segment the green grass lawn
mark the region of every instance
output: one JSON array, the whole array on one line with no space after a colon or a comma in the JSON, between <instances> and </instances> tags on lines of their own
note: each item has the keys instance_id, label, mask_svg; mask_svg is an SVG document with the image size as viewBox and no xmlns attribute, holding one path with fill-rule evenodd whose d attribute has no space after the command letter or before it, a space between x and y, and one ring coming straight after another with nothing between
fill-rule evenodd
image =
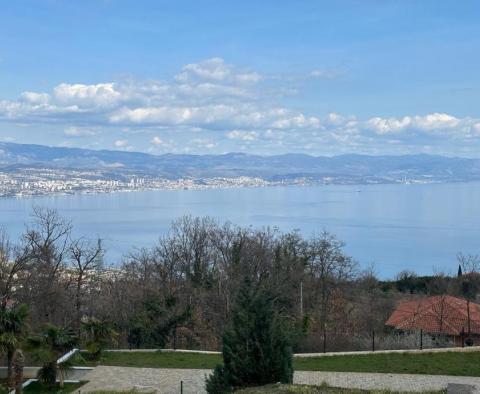
<instances>
[{"instance_id":1,"label":"green grass lawn","mask_svg":"<svg viewBox=\"0 0 480 394\"><path fill-rule=\"evenodd\" d=\"M105 352L99 365L134 367L159 368L181 368L204 369L212 369L218 364L222 363L222 357L219 355L184 353L168 352ZM92 366L97 363L89 361L86 356L84 365Z\"/></svg>"},{"instance_id":2,"label":"green grass lawn","mask_svg":"<svg viewBox=\"0 0 480 394\"><path fill-rule=\"evenodd\" d=\"M317 386L295 385L282 385L277 384L256 388L251 388L235 391L240 394L271 394L275 393L282 394L354 394L364 394L368 393L377 394L394 394L394 392L388 391L375 391L355 389L349 389L330 387L326 385ZM446 393L446 389L445 391L438 391L428 392L430 394L442 394ZM423 394L428 394L425 391Z\"/></svg>"},{"instance_id":3,"label":"green grass lawn","mask_svg":"<svg viewBox=\"0 0 480 394\"><path fill-rule=\"evenodd\" d=\"M402 353L342 356L335 356L308 358L295 358L294 363L295 370L316 371L371 372L392 373L430 374L439 375L480 376L480 352L447 352L443 353L406 354ZM113 366L160 368L180 368L211 369L221 362L221 355L181 353L169 352L105 352L100 364ZM84 365L94 365L94 363L86 361Z\"/></svg>"},{"instance_id":4,"label":"green grass lawn","mask_svg":"<svg viewBox=\"0 0 480 394\"><path fill-rule=\"evenodd\" d=\"M334 356L311 358L296 358L294 364L296 370L319 371L369 372L388 373L426 374L439 375L480 376L480 352L446 352L444 353L431 353L415 354L399 353L366 355Z\"/></svg>"},{"instance_id":5,"label":"green grass lawn","mask_svg":"<svg viewBox=\"0 0 480 394\"><path fill-rule=\"evenodd\" d=\"M29 384L23 391L26 394L63 394L70 393L74 392L86 383L65 383L63 388L57 387L53 389L46 387L40 382L36 381Z\"/></svg>"}]
</instances>

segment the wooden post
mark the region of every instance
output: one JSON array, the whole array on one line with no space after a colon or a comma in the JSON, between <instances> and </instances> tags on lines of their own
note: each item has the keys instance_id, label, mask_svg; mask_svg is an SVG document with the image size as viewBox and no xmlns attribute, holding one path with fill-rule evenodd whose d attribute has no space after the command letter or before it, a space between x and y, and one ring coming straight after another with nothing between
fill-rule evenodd
<instances>
[{"instance_id":1,"label":"wooden post","mask_svg":"<svg viewBox=\"0 0 480 394\"><path fill-rule=\"evenodd\" d=\"M302 319L303 317L303 282L300 282L300 315Z\"/></svg>"},{"instance_id":2,"label":"wooden post","mask_svg":"<svg viewBox=\"0 0 480 394\"><path fill-rule=\"evenodd\" d=\"M420 332L420 350L423 350L423 329L421 329Z\"/></svg>"},{"instance_id":3,"label":"wooden post","mask_svg":"<svg viewBox=\"0 0 480 394\"><path fill-rule=\"evenodd\" d=\"M181 381L180 384L180 393L183 394L183 381Z\"/></svg>"},{"instance_id":4,"label":"wooden post","mask_svg":"<svg viewBox=\"0 0 480 394\"><path fill-rule=\"evenodd\" d=\"M177 346L177 323L175 323L173 334L173 349L176 350Z\"/></svg>"},{"instance_id":5,"label":"wooden post","mask_svg":"<svg viewBox=\"0 0 480 394\"><path fill-rule=\"evenodd\" d=\"M326 353L326 331L324 328L323 335L323 353Z\"/></svg>"}]
</instances>

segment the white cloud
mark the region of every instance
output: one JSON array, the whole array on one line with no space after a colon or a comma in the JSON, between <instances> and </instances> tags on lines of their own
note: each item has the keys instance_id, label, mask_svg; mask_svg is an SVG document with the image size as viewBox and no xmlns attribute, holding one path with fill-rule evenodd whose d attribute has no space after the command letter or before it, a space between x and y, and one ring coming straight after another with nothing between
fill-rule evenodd
<instances>
[{"instance_id":1,"label":"white cloud","mask_svg":"<svg viewBox=\"0 0 480 394\"><path fill-rule=\"evenodd\" d=\"M94 85L72 84L63 83L54 88L53 94L57 102L66 105L77 105L80 107L84 107L101 106L99 107L114 105L121 97L121 93L116 90L113 83L102 83Z\"/></svg>"},{"instance_id":2,"label":"white cloud","mask_svg":"<svg viewBox=\"0 0 480 394\"><path fill-rule=\"evenodd\" d=\"M211 141L206 139L198 138L190 141L190 145L197 149L206 149L210 150L216 147L217 143ZM190 147L188 147L187 151L191 151L193 149Z\"/></svg>"},{"instance_id":3,"label":"white cloud","mask_svg":"<svg viewBox=\"0 0 480 394\"><path fill-rule=\"evenodd\" d=\"M124 148L128 146L128 140L116 140L114 143L115 147L120 148Z\"/></svg>"},{"instance_id":4,"label":"white cloud","mask_svg":"<svg viewBox=\"0 0 480 394\"><path fill-rule=\"evenodd\" d=\"M65 129L64 130L64 135L70 137L88 137L97 135L100 131L89 128L82 128L73 126Z\"/></svg>"},{"instance_id":5,"label":"white cloud","mask_svg":"<svg viewBox=\"0 0 480 394\"><path fill-rule=\"evenodd\" d=\"M59 131L59 137L69 137L69 144L76 144L75 136L83 143L101 132L119 149L132 150L131 142L143 141L147 148L159 151L186 149L192 151L203 149L216 149L221 152L243 148L268 151L297 151L303 149L314 150L358 151L381 152L381 148L422 150L461 145L472 148L477 141L480 146L480 119L466 117L460 118L448 113L407 114L395 117L375 116L362 120L355 116L335 113L321 114L311 111L302 111L297 102L295 109L285 104L285 91L292 91L291 78L264 76L254 71L230 65L219 57L185 65L171 81L164 81L127 79L93 84L63 83L46 92L25 91L17 100L0 99L0 121L35 127L40 124L56 127ZM333 70L313 70L309 78L330 78ZM124 139L125 135L122 130L127 130L130 142ZM154 136L157 131L162 137Z\"/></svg>"},{"instance_id":6,"label":"white cloud","mask_svg":"<svg viewBox=\"0 0 480 394\"><path fill-rule=\"evenodd\" d=\"M223 59L219 58L211 58L198 63L194 63L186 65L183 67L181 72L175 78L176 80L181 82L204 81L209 81L222 82L226 81L244 83L254 83L259 82L262 78L260 74L246 70L242 70L225 63Z\"/></svg>"},{"instance_id":7,"label":"white cloud","mask_svg":"<svg viewBox=\"0 0 480 394\"><path fill-rule=\"evenodd\" d=\"M243 141L253 141L257 140L259 136L257 132L253 131L248 131L232 130L226 134L229 139L239 139Z\"/></svg>"},{"instance_id":8,"label":"white cloud","mask_svg":"<svg viewBox=\"0 0 480 394\"><path fill-rule=\"evenodd\" d=\"M50 101L50 97L49 95L45 93L40 93L32 92L26 91L28 92L23 92L21 96L26 102L33 104L46 104Z\"/></svg>"},{"instance_id":9,"label":"white cloud","mask_svg":"<svg viewBox=\"0 0 480 394\"><path fill-rule=\"evenodd\" d=\"M473 134L479 137L480 137L480 123L477 123L472 126Z\"/></svg>"},{"instance_id":10,"label":"white cloud","mask_svg":"<svg viewBox=\"0 0 480 394\"><path fill-rule=\"evenodd\" d=\"M311 70L310 77L312 78L327 79L334 79L345 74L345 70L333 68L328 68L326 69L316 69L312 71Z\"/></svg>"},{"instance_id":11,"label":"white cloud","mask_svg":"<svg viewBox=\"0 0 480 394\"><path fill-rule=\"evenodd\" d=\"M411 125L412 121L411 117L407 116L401 119L391 118L387 119L379 117L375 117L370 119L366 122L367 127L373 129L376 133L381 134L386 134L394 132L400 131Z\"/></svg>"},{"instance_id":12,"label":"white cloud","mask_svg":"<svg viewBox=\"0 0 480 394\"><path fill-rule=\"evenodd\" d=\"M160 137L156 136L152 138L151 143L151 144L156 145L163 145L164 143L164 142Z\"/></svg>"},{"instance_id":13,"label":"white cloud","mask_svg":"<svg viewBox=\"0 0 480 394\"><path fill-rule=\"evenodd\" d=\"M422 129L428 130L439 129L454 128L458 126L460 122L460 120L453 116L443 113L434 113L424 116L418 116L414 117L414 125Z\"/></svg>"},{"instance_id":14,"label":"white cloud","mask_svg":"<svg viewBox=\"0 0 480 394\"><path fill-rule=\"evenodd\" d=\"M462 120L448 114L442 113L433 113L422 116L405 116L402 118L386 118L376 117L372 118L366 122L367 127L372 129L379 134L386 134L400 132L410 129L414 130L429 131L435 131L449 129L453 129L459 126Z\"/></svg>"}]
</instances>

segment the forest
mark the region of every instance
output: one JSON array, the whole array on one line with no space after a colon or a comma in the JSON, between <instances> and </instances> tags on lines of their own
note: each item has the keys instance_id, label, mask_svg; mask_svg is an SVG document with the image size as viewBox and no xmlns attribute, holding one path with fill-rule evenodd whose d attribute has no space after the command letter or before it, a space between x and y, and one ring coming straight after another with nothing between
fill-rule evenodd
<instances>
[{"instance_id":1,"label":"forest","mask_svg":"<svg viewBox=\"0 0 480 394\"><path fill-rule=\"evenodd\" d=\"M10 239L7 228L0 232L0 312L24 308L30 333L39 333L47 326L68 329L81 337L86 335L82 327L89 321L101 322L117 333L108 346L122 348L173 348L219 350L222 345L222 334L231 323L232 305L242 283L246 278L253 283L263 283L276 298L275 305L301 334L294 350L300 352L355 350L370 349L373 335L379 348L410 348L416 346L416 335L400 335L385 327L385 323L398 301L427 295L446 294L463 296L465 279L440 273L421 278L410 272L400 272L393 281L378 280L373 267L363 268L344 251L344 243L333 234L323 231L306 238L298 232L282 232L278 229L241 227L231 223L220 223L211 218L183 217L172 223L170 230L153 247L134 249L115 265L105 265L103 242L88 235L75 238L72 223L55 210L37 207L32 211L32 219L19 239ZM479 257L460 255L451 267L460 266L463 272L477 273L479 264ZM473 300L477 297L478 277L476 273L468 280L475 282Z\"/></svg>"}]
</instances>

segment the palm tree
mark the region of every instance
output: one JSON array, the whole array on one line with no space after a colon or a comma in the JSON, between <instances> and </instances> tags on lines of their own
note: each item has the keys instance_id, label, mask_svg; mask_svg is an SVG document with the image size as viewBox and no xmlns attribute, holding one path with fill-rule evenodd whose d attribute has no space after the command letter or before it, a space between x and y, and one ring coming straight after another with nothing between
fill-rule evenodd
<instances>
[{"instance_id":1,"label":"palm tree","mask_svg":"<svg viewBox=\"0 0 480 394\"><path fill-rule=\"evenodd\" d=\"M74 348L78 341L74 331L68 328L57 327L51 324L46 324L43 330L39 335L29 338L30 347L34 350L38 358L43 361L43 365L38 373L38 377L46 386L54 387L58 376L60 383L60 387L63 387L64 380L66 375L72 366L67 360L60 363L56 361L64 354Z\"/></svg>"},{"instance_id":2,"label":"palm tree","mask_svg":"<svg viewBox=\"0 0 480 394\"><path fill-rule=\"evenodd\" d=\"M14 354L13 359L13 379L15 391L15 394L22 394L23 390L23 373L25 361L25 358L21 349L17 349Z\"/></svg>"},{"instance_id":3,"label":"palm tree","mask_svg":"<svg viewBox=\"0 0 480 394\"><path fill-rule=\"evenodd\" d=\"M115 341L118 334L112 327L108 321L97 319L93 317L89 318L85 318L82 322L82 326L87 335L87 340L86 345L87 349L92 356L94 360L98 361L101 358L103 350L108 346L108 344Z\"/></svg>"},{"instance_id":4,"label":"palm tree","mask_svg":"<svg viewBox=\"0 0 480 394\"><path fill-rule=\"evenodd\" d=\"M13 380L13 358L15 351L26 337L28 330L27 320L28 314L28 308L24 303L15 307L9 308L0 308L0 352L3 352L7 354L7 362L8 368L7 381L8 387L12 388Z\"/></svg>"}]
</instances>

